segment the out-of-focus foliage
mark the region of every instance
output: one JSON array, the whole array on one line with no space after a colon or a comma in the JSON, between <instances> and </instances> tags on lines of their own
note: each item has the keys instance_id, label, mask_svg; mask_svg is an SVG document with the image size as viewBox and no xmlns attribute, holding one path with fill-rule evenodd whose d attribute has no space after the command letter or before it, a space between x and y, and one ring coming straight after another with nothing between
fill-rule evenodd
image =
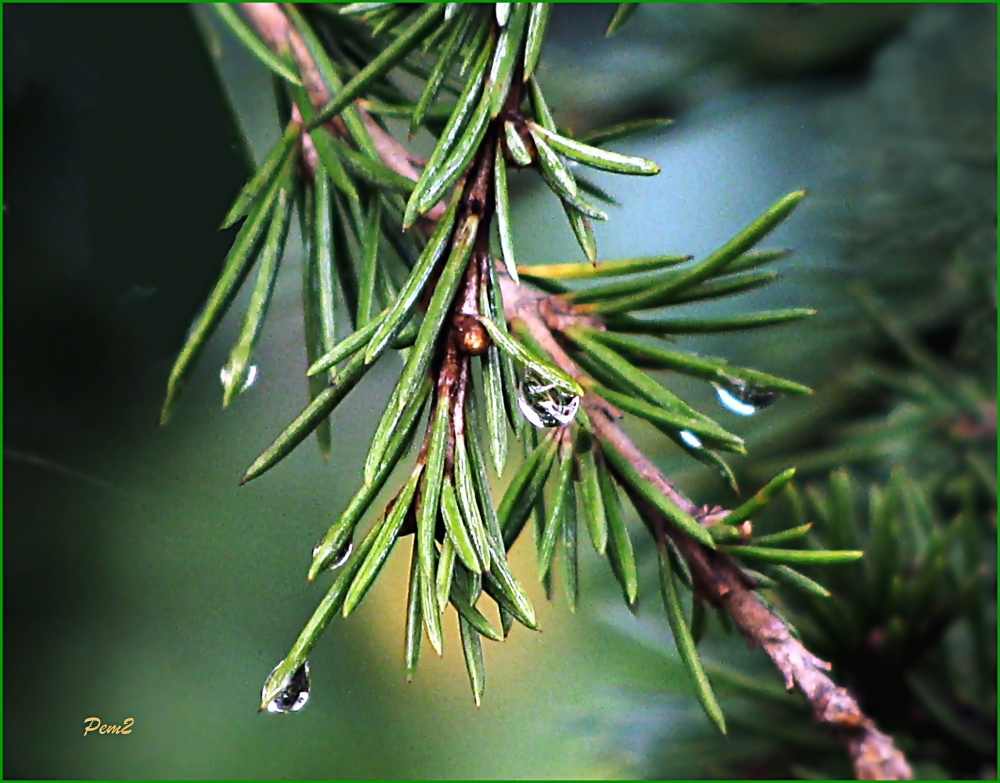
<instances>
[{"instance_id":1,"label":"out-of-focus foliage","mask_svg":"<svg viewBox=\"0 0 1000 783\"><path fill-rule=\"evenodd\" d=\"M610 17L607 7L578 5L569 13L554 18L547 69L556 85L551 99L566 112L571 127L581 129L630 116L655 114L682 115L695 106L749 89L797 78L825 79L864 70L873 52L904 27L917 8L904 4L839 5L835 4L707 4L692 6L640 4L631 20L616 36L617 47L600 47L601 21ZM589 52L588 80L572 80L573 50L584 46ZM628 67L631 77L626 84L617 83L617 75ZM628 65L635 58L642 66Z\"/></svg>"}]
</instances>

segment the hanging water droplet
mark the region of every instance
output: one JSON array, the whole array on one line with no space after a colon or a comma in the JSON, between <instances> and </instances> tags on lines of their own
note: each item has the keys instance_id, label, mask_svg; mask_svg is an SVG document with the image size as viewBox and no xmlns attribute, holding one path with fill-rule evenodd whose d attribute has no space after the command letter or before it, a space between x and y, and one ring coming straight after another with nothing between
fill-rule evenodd
<instances>
[{"instance_id":1,"label":"hanging water droplet","mask_svg":"<svg viewBox=\"0 0 1000 783\"><path fill-rule=\"evenodd\" d=\"M558 387L532 370L528 369L518 390L518 405L525 418L536 428L548 428L570 423L576 416L580 403L579 397Z\"/></svg>"},{"instance_id":2,"label":"hanging water droplet","mask_svg":"<svg viewBox=\"0 0 1000 783\"><path fill-rule=\"evenodd\" d=\"M258 366L254 364L249 366L245 379L240 389L240 393L244 392L254 384L258 376ZM227 364L220 371L220 381L224 387L228 387L232 379L232 368Z\"/></svg>"},{"instance_id":3,"label":"hanging water droplet","mask_svg":"<svg viewBox=\"0 0 1000 783\"><path fill-rule=\"evenodd\" d=\"M695 434L688 430L683 430L678 433L679 438L688 446L693 449L698 449L702 448L702 441Z\"/></svg>"},{"instance_id":4,"label":"hanging water droplet","mask_svg":"<svg viewBox=\"0 0 1000 783\"><path fill-rule=\"evenodd\" d=\"M274 714L284 714L301 711L310 698L309 685L309 665L307 660L294 673L280 691L267 705L267 712ZM268 680L280 666L280 663L269 675ZM265 697L267 689L266 683L261 699Z\"/></svg>"},{"instance_id":5,"label":"hanging water droplet","mask_svg":"<svg viewBox=\"0 0 1000 783\"><path fill-rule=\"evenodd\" d=\"M742 416L750 416L774 403L779 395L775 392L758 390L744 382L735 380L726 385L714 384L720 402L727 410Z\"/></svg>"},{"instance_id":6,"label":"hanging water droplet","mask_svg":"<svg viewBox=\"0 0 1000 783\"><path fill-rule=\"evenodd\" d=\"M334 555L330 557L328 562L323 566L323 570L330 570L338 568L344 565L352 553L353 549L353 540L349 538ZM322 542L314 547L312 554L314 559L319 553L322 547Z\"/></svg>"}]
</instances>

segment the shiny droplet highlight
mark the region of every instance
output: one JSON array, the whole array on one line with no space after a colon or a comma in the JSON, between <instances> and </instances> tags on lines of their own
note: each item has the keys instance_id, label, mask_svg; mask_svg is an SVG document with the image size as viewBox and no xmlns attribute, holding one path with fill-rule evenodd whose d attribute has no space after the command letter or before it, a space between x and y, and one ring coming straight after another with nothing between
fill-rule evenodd
<instances>
[{"instance_id":1,"label":"shiny droplet highlight","mask_svg":"<svg viewBox=\"0 0 1000 783\"><path fill-rule=\"evenodd\" d=\"M301 711L310 698L309 684L309 665L307 660L294 673L283 686L281 690L266 706L267 712L273 714L285 714ZM267 683L281 665L280 663L271 673L268 678ZM262 699L266 697L267 685L265 683Z\"/></svg>"},{"instance_id":2,"label":"shiny droplet highlight","mask_svg":"<svg viewBox=\"0 0 1000 783\"><path fill-rule=\"evenodd\" d=\"M249 366L246 376L238 393L243 393L253 385L257 379L258 375L258 366L254 364ZM220 381L224 387L228 387L232 377L232 371L228 364L220 370Z\"/></svg>"},{"instance_id":3,"label":"shiny droplet highlight","mask_svg":"<svg viewBox=\"0 0 1000 783\"><path fill-rule=\"evenodd\" d=\"M342 546L340 550L330 557L328 562L323 566L323 570L329 570L338 568L342 566L346 563L353 551L353 539L348 539ZM312 553L314 560L320 552L322 547L322 543L315 545Z\"/></svg>"},{"instance_id":4,"label":"shiny droplet highlight","mask_svg":"<svg viewBox=\"0 0 1000 783\"><path fill-rule=\"evenodd\" d=\"M758 390L744 382L734 381L727 385L714 384L720 403L728 410L740 416L751 416L775 402L779 395L775 392Z\"/></svg>"},{"instance_id":5,"label":"shiny droplet highlight","mask_svg":"<svg viewBox=\"0 0 1000 783\"><path fill-rule=\"evenodd\" d=\"M692 449L698 449L702 448L702 441L695 434L688 430L683 430L678 433L678 436L682 442Z\"/></svg>"},{"instance_id":6,"label":"shiny droplet highlight","mask_svg":"<svg viewBox=\"0 0 1000 783\"><path fill-rule=\"evenodd\" d=\"M580 399L577 395L567 392L528 369L525 374L518 392L518 404L522 413L531 424L538 428L548 428L564 425L573 421L579 409Z\"/></svg>"}]
</instances>

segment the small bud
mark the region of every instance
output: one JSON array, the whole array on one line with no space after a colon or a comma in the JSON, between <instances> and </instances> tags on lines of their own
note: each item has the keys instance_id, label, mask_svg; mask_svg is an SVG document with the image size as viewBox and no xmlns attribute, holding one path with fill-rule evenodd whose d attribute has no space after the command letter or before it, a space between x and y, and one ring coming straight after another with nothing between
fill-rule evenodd
<instances>
[{"instance_id":1,"label":"small bud","mask_svg":"<svg viewBox=\"0 0 1000 783\"><path fill-rule=\"evenodd\" d=\"M466 316L459 316L455 322L458 338L458 348L464 354L472 356L481 356L491 347L492 342L486 329L476 319Z\"/></svg>"}]
</instances>

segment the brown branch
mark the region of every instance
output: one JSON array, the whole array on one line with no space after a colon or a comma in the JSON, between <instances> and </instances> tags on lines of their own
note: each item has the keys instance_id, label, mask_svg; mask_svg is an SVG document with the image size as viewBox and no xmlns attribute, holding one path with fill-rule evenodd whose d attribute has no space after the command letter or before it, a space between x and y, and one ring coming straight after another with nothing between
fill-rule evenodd
<instances>
[{"instance_id":1,"label":"brown branch","mask_svg":"<svg viewBox=\"0 0 1000 783\"><path fill-rule=\"evenodd\" d=\"M750 643L764 649L781 674L788 689L798 688L811 706L817 720L829 727L846 746L857 778L863 780L912 779L912 773L902 753L894 747L891 737L879 731L848 692L834 683L827 673L831 666L815 656L793 637L784 623L761 602L734 561L721 551L709 549L675 527L657 510L639 496L632 495L632 499L643 518L652 522L654 535L660 530L666 530L685 556L700 594L730 616ZM500 278L506 316L509 321L520 321L534 340L547 351L560 368L575 378L583 375L553 334L570 316L558 310L546 312L553 300L517 285L500 270ZM599 441L616 450L636 471L688 514L700 519L699 507L672 485L616 424L615 417L608 415L607 403L589 391L581 402Z\"/></svg>"},{"instance_id":2,"label":"brown branch","mask_svg":"<svg viewBox=\"0 0 1000 783\"><path fill-rule=\"evenodd\" d=\"M455 442L464 435L464 408L467 394L470 357L479 343L486 347L485 338L469 339L483 329L475 318L482 257L488 256L490 222L493 212L489 197L493 174L496 134L491 130L478 150L471 166L471 173L465 180L459 205L457 225L452 231L448 256L452 253L463 222L476 218L477 225L473 249L459 290L451 306L450 320L439 336L437 350L439 359L431 373L435 376L435 406L448 405L450 419L444 475L451 476L453 471ZM420 454L426 454L436 416L432 409ZM398 534L402 536L415 532L416 528L405 523ZM436 286L429 284L426 293Z\"/></svg>"}]
</instances>

